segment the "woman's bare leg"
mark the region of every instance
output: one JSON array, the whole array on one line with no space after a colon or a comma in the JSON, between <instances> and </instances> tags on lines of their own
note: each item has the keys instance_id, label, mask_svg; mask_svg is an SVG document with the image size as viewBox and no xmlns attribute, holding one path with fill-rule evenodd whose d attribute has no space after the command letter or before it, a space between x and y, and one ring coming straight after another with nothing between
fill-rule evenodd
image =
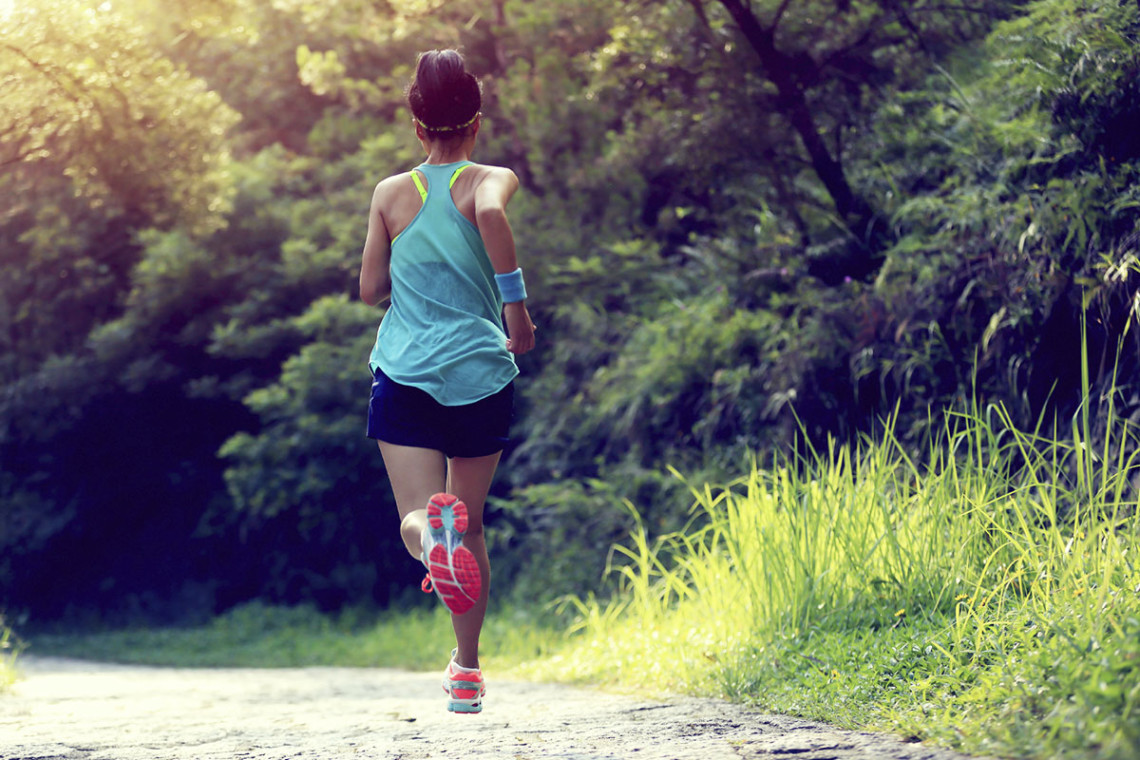
<instances>
[{"instance_id":1,"label":"woman's bare leg","mask_svg":"<svg viewBox=\"0 0 1140 760\"><path fill-rule=\"evenodd\" d=\"M457 647L456 662L463 667L479 667L478 643L486 612L490 579L490 569L483 527L483 518L486 498L502 452L483 457L446 459L440 451L378 442L401 518L401 536L409 553L419 561L422 557L422 536L427 527L426 507L430 498L440 492L451 493L466 504L468 512L468 526L463 539L464 546L473 553L480 570L482 585L479 597L473 607L461 615L451 614Z\"/></svg>"},{"instance_id":2,"label":"woman's bare leg","mask_svg":"<svg viewBox=\"0 0 1140 760\"><path fill-rule=\"evenodd\" d=\"M392 488L401 522L401 536L408 551L415 559L420 560L422 556L422 536L427 527L427 516L426 507L431 496L446 490L447 462L442 452L429 449L396 445L380 441L379 446Z\"/></svg>"},{"instance_id":3,"label":"woman's bare leg","mask_svg":"<svg viewBox=\"0 0 1140 760\"><path fill-rule=\"evenodd\" d=\"M454 458L448 461L447 490L466 504L469 518L468 527L462 542L474 556L480 569L482 584L480 595L474 606L462 615L451 615L457 643L456 663L461 667L479 668L478 649L479 639L487 607L490 578L490 569L483 527L483 517L486 498L502 452L487 456L474 458Z\"/></svg>"}]
</instances>

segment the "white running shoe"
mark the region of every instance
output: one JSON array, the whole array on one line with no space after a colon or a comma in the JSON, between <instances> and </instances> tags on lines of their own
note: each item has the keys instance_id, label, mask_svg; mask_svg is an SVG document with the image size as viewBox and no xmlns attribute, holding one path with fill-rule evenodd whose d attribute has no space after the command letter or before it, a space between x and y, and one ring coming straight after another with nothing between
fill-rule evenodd
<instances>
[{"instance_id":1,"label":"white running shoe","mask_svg":"<svg viewBox=\"0 0 1140 760\"><path fill-rule=\"evenodd\" d=\"M427 508L429 529L422 536L423 548L422 560L427 570L427 575L420 586L426 593L434 590L451 612L461 614L467 612L478 600L482 587L480 571L474 556L461 542L468 525L467 506L454 495L439 493L430 498Z\"/></svg>"}]
</instances>

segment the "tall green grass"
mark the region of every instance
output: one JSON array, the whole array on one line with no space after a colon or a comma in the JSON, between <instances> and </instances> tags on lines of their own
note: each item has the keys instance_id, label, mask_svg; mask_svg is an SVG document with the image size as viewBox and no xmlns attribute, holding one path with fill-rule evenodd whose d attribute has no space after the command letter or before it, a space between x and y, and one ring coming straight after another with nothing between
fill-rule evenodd
<instances>
[{"instance_id":1,"label":"tall green grass","mask_svg":"<svg viewBox=\"0 0 1140 760\"><path fill-rule=\"evenodd\" d=\"M18 649L12 631L5 623L4 617L0 614L0 691L6 689L14 682L16 675L15 665Z\"/></svg>"},{"instance_id":2,"label":"tall green grass","mask_svg":"<svg viewBox=\"0 0 1140 760\"><path fill-rule=\"evenodd\" d=\"M971 751L1027 757L1140 757L1140 538L1136 511L1137 446L1131 431L1109 411L1110 432L1094 452L1085 413L1064 437L1017 430L1000 407L947 415L941 436L917 459L907 454L890 427L877 439L752 466L745 476L723 488L694 487L694 519L689 529L651 540L642 527L619 552L619 591L605 603L593 598L570 600L580 613L576 645L529 668L532 674L741 698L761 706L847 724L883 728Z\"/></svg>"}]
</instances>

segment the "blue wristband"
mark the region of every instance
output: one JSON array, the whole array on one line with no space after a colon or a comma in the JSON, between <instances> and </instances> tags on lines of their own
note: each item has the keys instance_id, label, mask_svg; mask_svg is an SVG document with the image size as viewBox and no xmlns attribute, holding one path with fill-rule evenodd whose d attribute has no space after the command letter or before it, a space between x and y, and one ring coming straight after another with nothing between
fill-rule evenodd
<instances>
[{"instance_id":1,"label":"blue wristband","mask_svg":"<svg viewBox=\"0 0 1140 760\"><path fill-rule=\"evenodd\" d=\"M495 274L495 280L504 303L511 303L525 300L527 296L525 285L521 268L518 268L512 272L504 274Z\"/></svg>"}]
</instances>

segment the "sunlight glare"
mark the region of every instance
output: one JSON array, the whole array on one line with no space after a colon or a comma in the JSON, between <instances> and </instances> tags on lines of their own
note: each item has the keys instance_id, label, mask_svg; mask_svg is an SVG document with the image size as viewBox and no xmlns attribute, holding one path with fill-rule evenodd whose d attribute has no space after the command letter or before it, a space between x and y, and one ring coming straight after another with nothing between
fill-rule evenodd
<instances>
[{"instance_id":1,"label":"sunlight glare","mask_svg":"<svg viewBox=\"0 0 1140 760\"><path fill-rule=\"evenodd\" d=\"M13 18L18 5L26 6L35 0L0 0L0 21L4 21Z\"/></svg>"}]
</instances>

